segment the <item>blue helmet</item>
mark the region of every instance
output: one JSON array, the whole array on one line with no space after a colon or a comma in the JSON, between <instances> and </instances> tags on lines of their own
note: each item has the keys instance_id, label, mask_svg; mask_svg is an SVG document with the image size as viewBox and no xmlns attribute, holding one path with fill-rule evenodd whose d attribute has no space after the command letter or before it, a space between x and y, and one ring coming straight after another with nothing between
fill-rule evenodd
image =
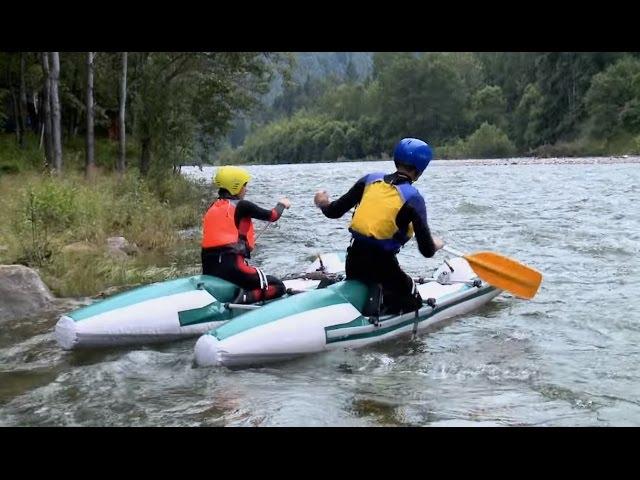
<instances>
[{"instance_id":1,"label":"blue helmet","mask_svg":"<svg viewBox=\"0 0 640 480\"><path fill-rule=\"evenodd\" d=\"M403 138L396 146L394 150L394 161L415 167L420 175L427 167L433 156L431 147L423 141L415 138Z\"/></svg>"}]
</instances>

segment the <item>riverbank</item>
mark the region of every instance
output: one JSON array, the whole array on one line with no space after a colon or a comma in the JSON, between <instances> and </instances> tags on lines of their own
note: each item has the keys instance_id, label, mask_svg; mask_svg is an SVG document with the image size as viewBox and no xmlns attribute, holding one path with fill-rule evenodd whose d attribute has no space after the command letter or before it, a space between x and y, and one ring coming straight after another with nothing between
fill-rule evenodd
<instances>
[{"instance_id":1,"label":"riverbank","mask_svg":"<svg viewBox=\"0 0 640 480\"><path fill-rule=\"evenodd\" d=\"M207 198L201 186L178 175L168 175L162 178L144 179L131 172L121 179L115 174L103 174L88 182L81 173L67 172L60 178L28 171L0 176L0 202L3 206L4 221L0 223L0 264L21 264L36 269L46 284L56 296L90 296L106 291L113 293L117 289L170 278L195 271L199 258L197 237L181 235L180 231L198 227Z\"/></svg>"},{"instance_id":2,"label":"riverbank","mask_svg":"<svg viewBox=\"0 0 640 480\"><path fill-rule=\"evenodd\" d=\"M625 155L623 156L573 157L522 157L487 159L435 159L430 162L430 166L462 166L466 165L470 166L495 165L580 165L640 163L640 156L632 155ZM378 161L387 161L392 162L392 158L388 157L384 158L370 158L358 160L351 160L343 159L333 162L324 162L312 163L315 165L327 165L345 163L362 163ZM255 166L282 165L300 165L295 163L261 164L254 164L248 163L243 165ZM208 165L202 165L202 168L216 168L221 165L216 164ZM201 169L197 166L185 166L184 167L196 169Z\"/></svg>"},{"instance_id":3,"label":"riverbank","mask_svg":"<svg viewBox=\"0 0 640 480\"><path fill-rule=\"evenodd\" d=\"M503 159L459 159L433 160L432 165L446 166L449 165L467 165L471 166L492 165L583 165L640 163L640 156L634 156L626 155L624 156L586 157L554 157L550 158L532 157L505 158Z\"/></svg>"}]
</instances>

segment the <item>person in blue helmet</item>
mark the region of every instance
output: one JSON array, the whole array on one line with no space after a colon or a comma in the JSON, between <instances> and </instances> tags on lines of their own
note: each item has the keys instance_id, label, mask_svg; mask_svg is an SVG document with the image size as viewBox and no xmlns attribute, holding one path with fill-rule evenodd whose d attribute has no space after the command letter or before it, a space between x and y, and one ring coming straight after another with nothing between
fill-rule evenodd
<instances>
[{"instance_id":1,"label":"person in blue helmet","mask_svg":"<svg viewBox=\"0 0 640 480\"><path fill-rule=\"evenodd\" d=\"M413 138L404 138L396 145L394 152L395 172L388 174L381 172L370 173L359 179L348 192L338 199L331 202L327 192L323 190L316 192L314 202L327 218L338 218L357 205L349 229L353 237L347 252L345 268L347 279L359 280L369 284L378 284L382 286L384 309L382 313L391 314L413 311L422 306L422 300L412 279L402 271L396 256L401 247L415 234L420 253L425 257L431 258L444 244L439 238L432 236L428 225L425 201L419 191L412 185L426 169L433 156L431 147L424 141Z\"/></svg>"}]
</instances>

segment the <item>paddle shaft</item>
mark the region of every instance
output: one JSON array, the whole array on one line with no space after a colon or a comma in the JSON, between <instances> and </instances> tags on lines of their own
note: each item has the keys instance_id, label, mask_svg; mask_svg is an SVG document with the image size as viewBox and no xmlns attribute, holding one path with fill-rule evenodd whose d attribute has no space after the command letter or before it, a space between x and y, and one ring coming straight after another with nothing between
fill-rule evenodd
<instances>
[{"instance_id":1,"label":"paddle shaft","mask_svg":"<svg viewBox=\"0 0 640 480\"><path fill-rule=\"evenodd\" d=\"M256 242L260 236L266 231L273 222L268 222L266 226L256 235L255 240Z\"/></svg>"}]
</instances>

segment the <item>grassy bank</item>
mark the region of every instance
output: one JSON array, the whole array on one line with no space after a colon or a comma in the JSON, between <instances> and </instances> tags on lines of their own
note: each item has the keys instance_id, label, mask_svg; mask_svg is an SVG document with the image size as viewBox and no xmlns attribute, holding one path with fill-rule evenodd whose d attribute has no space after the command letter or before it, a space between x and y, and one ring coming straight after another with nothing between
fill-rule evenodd
<instances>
[{"instance_id":1,"label":"grassy bank","mask_svg":"<svg viewBox=\"0 0 640 480\"><path fill-rule=\"evenodd\" d=\"M66 169L60 177L51 176L40 167L41 157L38 147L28 146L23 151L5 138L0 143L0 202L3 220L0 224L0 264L20 263L37 269L48 286L59 296L93 295L108 288L157 281L197 269L199 260L197 239L185 240L178 234L180 230L198 227L205 207L203 188L190 182L177 174L141 179L134 170L121 178L105 169L93 181L86 181L81 171L81 161L73 160L78 152L68 147L65 153ZM128 254L109 252L107 237L122 236L135 245ZM103 151L101 163L105 168L115 159L115 149Z\"/></svg>"}]
</instances>

